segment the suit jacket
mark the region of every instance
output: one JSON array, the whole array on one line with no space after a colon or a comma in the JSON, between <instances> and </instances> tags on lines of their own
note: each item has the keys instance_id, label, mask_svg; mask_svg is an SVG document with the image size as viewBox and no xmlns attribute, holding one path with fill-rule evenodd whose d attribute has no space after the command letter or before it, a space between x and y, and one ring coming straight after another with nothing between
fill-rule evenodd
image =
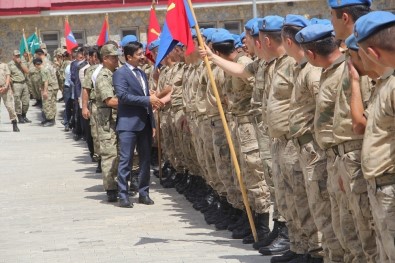
<instances>
[{"instance_id":1,"label":"suit jacket","mask_svg":"<svg viewBox=\"0 0 395 263\"><path fill-rule=\"evenodd\" d=\"M147 79L145 73L139 70L146 87L146 95L144 95L143 88L138 80L126 64L114 72L113 79L113 83L118 99L117 122L116 131L142 131L149 120L153 129L155 127L155 122L151 105Z\"/></svg>"}]
</instances>

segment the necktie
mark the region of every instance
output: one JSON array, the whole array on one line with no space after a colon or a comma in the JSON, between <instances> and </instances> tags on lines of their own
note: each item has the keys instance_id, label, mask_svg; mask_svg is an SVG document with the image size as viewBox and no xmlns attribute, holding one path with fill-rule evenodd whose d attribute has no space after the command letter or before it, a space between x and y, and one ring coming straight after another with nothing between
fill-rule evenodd
<instances>
[{"instance_id":1,"label":"necktie","mask_svg":"<svg viewBox=\"0 0 395 263\"><path fill-rule=\"evenodd\" d=\"M142 77L138 68L134 68L133 70L134 70L136 77L140 84L143 90L144 95L146 95L146 93L143 83Z\"/></svg>"}]
</instances>

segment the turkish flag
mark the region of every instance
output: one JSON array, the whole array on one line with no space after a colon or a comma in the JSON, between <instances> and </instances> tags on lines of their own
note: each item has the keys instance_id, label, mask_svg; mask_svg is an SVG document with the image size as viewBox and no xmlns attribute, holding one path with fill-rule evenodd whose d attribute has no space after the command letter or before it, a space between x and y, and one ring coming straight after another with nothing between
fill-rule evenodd
<instances>
[{"instance_id":1,"label":"turkish flag","mask_svg":"<svg viewBox=\"0 0 395 263\"><path fill-rule=\"evenodd\" d=\"M155 10L153 5L151 5L151 8L149 18L149 22L147 34L147 43L146 54L147 58L151 60L153 62L155 62L149 49L148 48L149 44L159 38L159 36L161 32L160 26L158 22Z\"/></svg>"}]
</instances>

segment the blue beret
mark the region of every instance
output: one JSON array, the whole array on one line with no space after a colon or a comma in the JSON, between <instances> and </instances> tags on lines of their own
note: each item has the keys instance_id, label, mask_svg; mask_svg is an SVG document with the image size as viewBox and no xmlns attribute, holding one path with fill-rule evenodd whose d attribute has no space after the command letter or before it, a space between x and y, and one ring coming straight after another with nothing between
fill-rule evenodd
<instances>
[{"instance_id":1,"label":"blue beret","mask_svg":"<svg viewBox=\"0 0 395 263\"><path fill-rule=\"evenodd\" d=\"M331 25L331 21L327 19L313 18L310 20L310 24L320 24L327 25Z\"/></svg>"},{"instance_id":2,"label":"blue beret","mask_svg":"<svg viewBox=\"0 0 395 263\"><path fill-rule=\"evenodd\" d=\"M272 32L281 31L284 22L284 18L276 15L271 15L265 17L261 20L258 21L258 27L260 31L267 32Z\"/></svg>"},{"instance_id":3,"label":"blue beret","mask_svg":"<svg viewBox=\"0 0 395 263\"><path fill-rule=\"evenodd\" d=\"M384 27L391 24L395 24L395 15L390 12L382 11L375 11L367 14L361 17L355 22L354 29L354 34L356 38L357 42L360 42L367 38L374 33L380 30Z\"/></svg>"},{"instance_id":4,"label":"blue beret","mask_svg":"<svg viewBox=\"0 0 395 263\"><path fill-rule=\"evenodd\" d=\"M350 49L356 51L360 50L358 45L355 37L354 34L351 34L345 41L346 46Z\"/></svg>"},{"instance_id":5,"label":"blue beret","mask_svg":"<svg viewBox=\"0 0 395 263\"><path fill-rule=\"evenodd\" d=\"M146 50L147 44L148 43L144 42L142 44L144 52Z\"/></svg>"},{"instance_id":6,"label":"blue beret","mask_svg":"<svg viewBox=\"0 0 395 263\"><path fill-rule=\"evenodd\" d=\"M160 39L159 38L153 41L148 45L148 49L151 51L155 48L159 46L160 42Z\"/></svg>"},{"instance_id":7,"label":"blue beret","mask_svg":"<svg viewBox=\"0 0 395 263\"><path fill-rule=\"evenodd\" d=\"M331 25L314 24L306 27L301 30L296 34L295 38L298 43L307 43L315 41L333 35L333 26Z\"/></svg>"},{"instance_id":8,"label":"blue beret","mask_svg":"<svg viewBox=\"0 0 395 263\"><path fill-rule=\"evenodd\" d=\"M225 29L221 28L214 28L214 30L210 33L212 34L208 34L208 36L206 38L206 42L208 43L212 41L212 38L213 34L221 32L222 33L229 33L229 31Z\"/></svg>"},{"instance_id":9,"label":"blue beret","mask_svg":"<svg viewBox=\"0 0 395 263\"><path fill-rule=\"evenodd\" d=\"M127 45L127 44L131 42L135 42L138 41L137 37L134 35L127 35L123 37L121 41L121 46L123 47Z\"/></svg>"},{"instance_id":10,"label":"blue beret","mask_svg":"<svg viewBox=\"0 0 395 263\"><path fill-rule=\"evenodd\" d=\"M207 28L205 29L204 29L202 33L205 38L206 38L206 42L208 42L208 39L212 37L211 36L215 31L217 29L213 28Z\"/></svg>"},{"instance_id":11,"label":"blue beret","mask_svg":"<svg viewBox=\"0 0 395 263\"><path fill-rule=\"evenodd\" d=\"M333 9L341 8L343 7L355 5L365 5L370 6L372 2L371 0L328 0L328 5Z\"/></svg>"},{"instance_id":12,"label":"blue beret","mask_svg":"<svg viewBox=\"0 0 395 263\"><path fill-rule=\"evenodd\" d=\"M257 20L257 18L253 18L248 21L247 22L244 27L246 31L247 30L251 30L253 25Z\"/></svg>"},{"instance_id":13,"label":"blue beret","mask_svg":"<svg viewBox=\"0 0 395 263\"><path fill-rule=\"evenodd\" d=\"M240 40L242 41L246 36L245 31L243 31L240 35Z\"/></svg>"},{"instance_id":14,"label":"blue beret","mask_svg":"<svg viewBox=\"0 0 395 263\"><path fill-rule=\"evenodd\" d=\"M217 43L221 43L226 41L230 41L234 42L234 39L232 34L224 32L216 32L212 35L212 39L211 40L213 44Z\"/></svg>"},{"instance_id":15,"label":"blue beret","mask_svg":"<svg viewBox=\"0 0 395 263\"><path fill-rule=\"evenodd\" d=\"M310 25L310 21L306 18L303 16L299 15L289 14L284 18L284 22L283 25L286 26L294 26L303 27L303 28L309 25Z\"/></svg>"},{"instance_id":16,"label":"blue beret","mask_svg":"<svg viewBox=\"0 0 395 263\"><path fill-rule=\"evenodd\" d=\"M258 36L259 34L259 25L258 27L259 22L263 20L263 18L258 18L253 24L250 31L249 32L251 36Z\"/></svg>"},{"instance_id":17,"label":"blue beret","mask_svg":"<svg viewBox=\"0 0 395 263\"><path fill-rule=\"evenodd\" d=\"M239 48L242 47L242 44L240 36L236 34L232 34L234 40L234 44L235 48Z\"/></svg>"}]
</instances>

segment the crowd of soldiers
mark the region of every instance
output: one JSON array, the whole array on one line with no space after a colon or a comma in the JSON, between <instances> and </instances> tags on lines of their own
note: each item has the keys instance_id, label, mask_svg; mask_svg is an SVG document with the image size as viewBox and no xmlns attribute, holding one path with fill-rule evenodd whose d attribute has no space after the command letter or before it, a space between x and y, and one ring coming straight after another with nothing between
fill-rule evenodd
<instances>
[{"instance_id":1,"label":"crowd of soldiers","mask_svg":"<svg viewBox=\"0 0 395 263\"><path fill-rule=\"evenodd\" d=\"M328 0L332 21L289 14L284 17L273 15L252 19L247 22L241 35L235 35L224 29L210 28L201 30L206 46L199 49L197 32L192 29L195 51L185 56L185 47L179 43L165 58L157 69L149 59L142 70L146 73L152 95L169 102L155 113L159 128L162 161L164 161L162 187L169 188L174 187L193 203L193 207L203 213L206 221L219 229L232 231L232 238L241 239L244 244L252 244L262 255L275 255L270 262L395 262L395 157L394 153L395 133L395 14L382 11L370 11L371 0ZM30 95L43 107L43 126L53 126L55 122L57 92L61 88L65 107L62 123L66 132L72 129L75 140L86 140L92 160L98 162L97 173L102 172L104 186L109 202L117 202L118 141L116 127L118 101L112 81L113 72L124 62L120 55L123 46L139 40L134 36L128 35L119 44L111 40L102 47L81 47L71 54L63 49L56 50L52 64L44 47L36 50L35 57L31 62L25 53L21 60L19 51L14 51L14 59L7 65L1 64L0 93L9 111L15 131L19 131L16 122L31 122L26 116ZM243 201L241 190L235 171L209 74L202 59L208 56L237 156L257 232L258 241L254 240ZM130 177L130 194L134 195L138 190L138 159ZM160 43L159 39L147 45L154 61ZM157 137L152 152L152 166L157 164ZM273 228L269 228L269 218L274 221Z\"/></svg>"}]
</instances>

